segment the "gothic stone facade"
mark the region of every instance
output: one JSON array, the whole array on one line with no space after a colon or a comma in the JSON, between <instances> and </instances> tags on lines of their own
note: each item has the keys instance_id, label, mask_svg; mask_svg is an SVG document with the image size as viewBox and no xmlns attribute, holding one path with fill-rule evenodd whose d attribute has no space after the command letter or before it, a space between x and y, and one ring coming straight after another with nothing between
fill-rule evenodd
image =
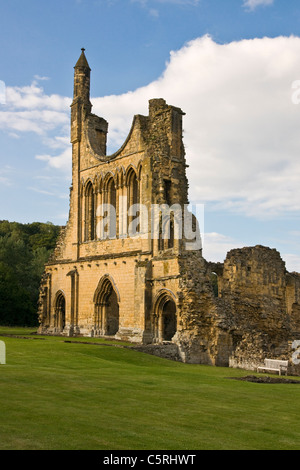
<instances>
[{"instance_id":1,"label":"gothic stone facade","mask_svg":"<svg viewBox=\"0 0 300 470\"><path fill-rule=\"evenodd\" d=\"M162 99L149 100L149 116L135 115L127 140L118 151L109 157L106 153L108 122L91 113L90 90L90 68L83 50L74 70L74 97L71 109L72 175L69 220L62 232L54 253L45 268L40 289L39 309L40 333L73 336L111 337L163 350L162 345L176 347L176 357L186 362L239 367L254 369L265 357L290 359L292 341L300 338L300 274L287 272L278 251L260 246L234 250L229 253L224 263L210 263L203 258L201 248L189 249L186 238L174 236L174 226L169 218L169 238L154 237L151 218L142 223L140 218L128 213L128 208L135 204L141 204L151 213L152 204L185 207L188 203L188 189L185 154L182 137L182 119L184 114L179 108L169 105ZM114 208L114 214L98 211L105 203ZM135 219L140 225L132 236L128 231Z\"/></svg>"}]
</instances>

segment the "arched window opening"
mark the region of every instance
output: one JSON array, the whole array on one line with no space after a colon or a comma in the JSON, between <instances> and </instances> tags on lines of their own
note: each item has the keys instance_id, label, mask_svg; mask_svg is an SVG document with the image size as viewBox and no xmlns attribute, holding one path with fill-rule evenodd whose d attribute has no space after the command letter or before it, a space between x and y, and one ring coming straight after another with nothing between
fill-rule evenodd
<instances>
[{"instance_id":1,"label":"arched window opening","mask_svg":"<svg viewBox=\"0 0 300 470\"><path fill-rule=\"evenodd\" d=\"M163 229L163 224L162 217L163 219L161 212L159 215L159 226L158 243L158 249L159 251L163 251L164 249Z\"/></svg>"},{"instance_id":2,"label":"arched window opening","mask_svg":"<svg viewBox=\"0 0 300 470\"><path fill-rule=\"evenodd\" d=\"M174 246L174 214L175 213L171 212L170 217L170 221L168 242L168 248L173 248Z\"/></svg>"},{"instance_id":3,"label":"arched window opening","mask_svg":"<svg viewBox=\"0 0 300 470\"><path fill-rule=\"evenodd\" d=\"M163 181L164 185L164 195L165 203L170 206L171 206L171 189L172 185L170 180L166 180L166 179Z\"/></svg>"},{"instance_id":4,"label":"arched window opening","mask_svg":"<svg viewBox=\"0 0 300 470\"><path fill-rule=\"evenodd\" d=\"M138 182L136 174L134 170L131 170L128 176L128 200L129 206L136 204L138 204L139 200Z\"/></svg>"},{"instance_id":5,"label":"arched window opening","mask_svg":"<svg viewBox=\"0 0 300 470\"><path fill-rule=\"evenodd\" d=\"M214 296L217 297L219 296L218 276L215 272L212 272L211 276L211 280L213 292Z\"/></svg>"},{"instance_id":6,"label":"arched window opening","mask_svg":"<svg viewBox=\"0 0 300 470\"><path fill-rule=\"evenodd\" d=\"M174 247L175 229L174 227L175 215L173 211L167 211L160 214L159 223L159 238L158 249L161 251L172 248Z\"/></svg>"},{"instance_id":7,"label":"arched window opening","mask_svg":"<svg viewBox=\"0 0 300 470\"><path fill-rule=\"evenodd\" d=\"M139 217L139 211L131 209L129 208L134 208L134 206L136 210L139 203L139 193L138 180L135 172L132 168L128 174L127 181L127 191L128 217L128 231L129 235L132 235L132 230L130 229L131 225L135 218ZM140 229L139 225L135 227L133 233L139 233Z\"/></svg>"},{"instance_id":8,"label":"arched window opening","mask_svg":"<svg viewBox=\"0 0 300 470\"><path fill-rule=\"evenodd\" d=\"M85 192L85 241L94 240L95 238L95 203L93 186L91 182L90 181L87 185Z\"/></svg>"},{"instance_id":9,"label":"arched window opening","mask_svg":"<svg viewBox=\"0 0 300 470\"><path fill-rule=\"evenodd\" d=\"M105 227L104 228L105 232L107 233L109 238L113 238L116 237L116 199L117 199L115 183L113 178L110 178L107 184L107 200L108 208L107 219L107 223Z\"/></svg>"}]
</instances>

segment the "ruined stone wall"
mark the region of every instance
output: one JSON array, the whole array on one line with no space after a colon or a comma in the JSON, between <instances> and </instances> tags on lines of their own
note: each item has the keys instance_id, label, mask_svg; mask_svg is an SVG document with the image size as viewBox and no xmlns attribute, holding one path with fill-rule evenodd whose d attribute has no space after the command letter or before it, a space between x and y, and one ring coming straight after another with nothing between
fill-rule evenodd
<instances>
[{"instance_id":1,"label":"ruined stone wall","mask_svg":"<svg viewBox=\"0 0 300 470\"><path fill-rule=\"evenodd\" d=\"M300 274L294 272L292 273L287 273L286 278L286 293L287 311L289 315L290 319L290 327L293 333L293 335L296 339L300 339Z\"/></svg>"},{"instance_id":2,"label":"ruined stone wall","mask_svg":"<svg viewBox=\"0 0 300 470\"><path fill-rule=\"evenodd\" d=\"M144 350L186 362L255 369L267 358L291 359L293 340L300 340L300 273L287 273L285 264L276 250L261 246L231 250L223 263L210 263L204 259L200 248L188 249L184 232L179 240L175 239L170 243L152 236L151 204L177 205L182 209L188 202L185 153L182 136L182 111L160 99L149 100L149 116L135 116L128 136L121 148L111 156L106 155L107 121L91 113L92 106L89 100L90 70L83 52L75 67L74 98L71 109L72 175L69 218L67 225L62 231L55 250L45 270L41 283L39 304L40 332L49 334L78 335L104 335L98 319L105 316L113 304L118 306L118 330L113 334L116 338L148 345ZM147 208L149 218L142 234L129 237L119 229L128 223L127 207L121 206L119 197L130 195L130 175L133 171L137 179L139 202ZM117 232L113 238L100 239L95 228L101 221L95 208L108 200L109 182L112 177L116 193ZM93 215L90 226L92 236L87 236L86 230L90 207ZM193 218L193 231L197 224ZM297 371L296 366L289 370Z\"/></svg>"},{"instance_id":3,"label":"ruined stone wall","mask_svg":"<svg viewBox=\"0 0 300 470\"><path fill-rule=\"evenodd\" d=\"M232 349L231 338L228 332L230 321L230 311L226 311L220 300L215 297L211 280L211 271L209 265L202 256L200 251L191 251L180 257L179 261L180 267L180 273L179 284L180 288L179 301L179 321L176 341L181 352L182 358L185 362L199 363L223 366L228 365L229 356Z\"/></svg>"},{"instance_id":4,"label":"ruined stone wall","mask_svg":"<svg viewBox=\"0 0 300 470\"><path fill-rule=\"evenodd\" d=\"M265 357L273 358L274 357L285 358L289 355L288 342L291 336L290 317L288 313L286 294L286 271L285 264L276 250L260 246L232 250L228 253L224 263L222 276L219 276L219 296L227 304L231 311L233 324L232 330L233 352L231 359L231 364L245 365L262 363Z\"/></svg>"}]
</instances>

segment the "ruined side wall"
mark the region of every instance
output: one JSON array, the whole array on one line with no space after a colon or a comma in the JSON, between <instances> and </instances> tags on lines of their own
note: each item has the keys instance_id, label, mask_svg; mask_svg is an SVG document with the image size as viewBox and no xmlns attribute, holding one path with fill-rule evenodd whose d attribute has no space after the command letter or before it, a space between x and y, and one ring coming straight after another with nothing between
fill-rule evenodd
<instances>
[{"instance_id":1,"label":"ruined side wall","mask_svg":"<svg viewBox=\"0 0 300 470\"><path fill-rule=\"evenodd\" d=\"M287 273L286 278L286 295L287 311L289 315L290 319L290 327L293 332L295 339L300 340L300 274L295 272L291 273Z\"/></svg>"},{"instance_id":2,"label":"ruined side wall","mask_svg":"<svg viewBox=\"0 0 300 470\"><path fill-rule=\"evenodd\" d=\"M229 358L232 349L231 340L229 333L230 317L230 313L215 296L211 280L211 271L209 265L202 256L200 251L191 251L186 253L179 258L180 272L180 277L179 284L180 288L178 313L179 317L178 331L175 339L179 347L181 355L183 361L193 363L200 363L213 365L226 366L229 364Z\"/></svg>"},{"instance_id":3,"label":"ruined side wall","mask_svg":"<svg viewBox=\"0 0 300 470\"><path fill-rule=\"evenodd\" d=\"M224 264L223 275L219 280L219 296L230 308L232 313L234 326L232 330L233 346L234 350L231 359L231 365L253 368L263 361L265 357L274 358L288 358L288 342L291 336L290 321L286 304L286 271L285 264L276 250L260 246L232 250L228 253Z\"/></svg>"}]
</instances>

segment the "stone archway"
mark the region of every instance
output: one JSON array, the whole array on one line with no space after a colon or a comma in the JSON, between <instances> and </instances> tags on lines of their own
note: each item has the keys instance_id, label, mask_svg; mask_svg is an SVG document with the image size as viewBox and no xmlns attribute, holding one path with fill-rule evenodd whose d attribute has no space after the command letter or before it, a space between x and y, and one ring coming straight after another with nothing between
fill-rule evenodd
<instances>
[{"instance_id":1,"label":"stone archway","mask_svg":"<svg viewBox=\"0 0 300 470\"><path fill-rule=\"evenodd\" d=\"M56 295L56 297L54 309L55 315L55 319L54 324L55 322L55 327L59 329L62 332L65 327L65 318L66 306L65 297L62 291L59 291Z\"/></svg>"},{"instance_id":2,"label":"stone archway","mask_svg":"<svg viewBox=\"0 0 300 470\"><path fill-rule=\"evenodd\" d=\"M176 306L176 305L174 301L175 300L169 299L171 300L167 300L163 307L162 312L162 339L165 341L171 341L177 330Z\"/></svg>"},{"instance_id":3,"label":"stone archway","mask_svg":"<svg viewBox=\"0 0 300 470\"><path fill-rule=\"evenodd\" d=\"M175 298L171 291L165 290L159 294L155 303L154 308L152 327L153 331L154 342L171 341L177 331L177 322L176 305Z\"/></svg>"},{"instance_id":4,"label":"stone archway","mask_svg":"<svg viewBox=\"0 0 300 470\"><path fill-rule=\"evenodd\" d=\"M94 296L95 312L95 319L94 334L96 335L113 336L119 331L119 296L115 288L113 283L108 276L104 276L99 283Z\"/></svg>"}]
</instances>

